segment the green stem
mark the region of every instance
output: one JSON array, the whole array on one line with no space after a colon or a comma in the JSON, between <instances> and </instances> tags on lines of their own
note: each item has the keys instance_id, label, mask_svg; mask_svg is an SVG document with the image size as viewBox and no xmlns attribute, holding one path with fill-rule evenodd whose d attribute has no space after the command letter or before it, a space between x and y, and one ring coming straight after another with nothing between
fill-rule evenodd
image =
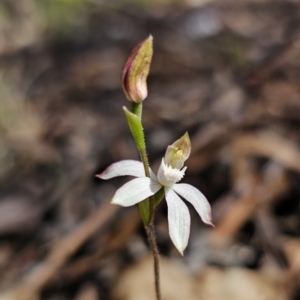
<instances>
[{"instance_id":1,"label":"green stem","mask_svg":"<svg viewBox=\"0 0 300 300\"><path fill-rule=\"evenodd\" d=\"M155 232L153 223L149 225L145 225L145 230L147 234L148 240L149 243L152 251L154 262L154 268L155 284L156 298L157 300L161 300L162 299L161 297L160 278L160 268L159 251L157 246Z\"/></svg>"},{"instance_id":2,"label":"green stem","mask_svg":"<svg viewBox=\"0 0 300 300\"><path fill-rule=\"evenodd\" d=\"M140 155L145 171L145 175L150 178L149 162L148 159L146 151L146 149L140 149Z\"/></svg>"},{"instance_id":3,"label":"green stem","mask_svg":"<svg viewBox=\"0 0 300 300\"><path fill-rule=\"evenodd\" d=\"M154 261L154 269L155 283L156 299L161 300L160 276L159 250L157 246L155 232L154 227L155 207L154 196L150 196L148 200L143 200L149 204L149 217L146 223L144 219L145 230L148 238ZM141 145L141 143L137 143L138 148L145 172L145 175L150 178L150 174L149 163L146 148L145 141L143 144L144 145L139 147L138 144ZM142 103L132 103L132 112L136 115L141 119L142 113ZM143 127L141 131L143 136L139 138L145 140L143 132L144 132Z\"/></svg>"},{"instance_id":4,"label":"green stem","mask_svg":"<svg viewBox=\"0 0 300 300\"><path fill-rule=\"evenodd\" d=\"M143 109L142 103L136 103L132 102L132 113L133 113L139 117L141 120L142 116L142 107Z\"/></svg>"}]
</instances>

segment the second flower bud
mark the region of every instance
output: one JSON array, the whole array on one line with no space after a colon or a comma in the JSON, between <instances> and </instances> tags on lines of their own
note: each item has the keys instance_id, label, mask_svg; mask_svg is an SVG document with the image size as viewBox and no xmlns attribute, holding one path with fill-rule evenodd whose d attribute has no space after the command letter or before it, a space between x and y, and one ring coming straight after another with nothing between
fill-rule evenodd
<instances>
[{"instance_id":1,"label":"second flower bud","mask_svg":"<svg viewBox=\"0 0 300 300\"><path fill-rule=\"evenodd\" d=\"M150 35L149 37L137 46L135 48L132 52L125 64L122 71L122 87L127 99L132 102L139 103L143 101L147 97L148 93L147 86L147 78L149 73L153 52L153 37Z\"/></svg>"}]
</instances>

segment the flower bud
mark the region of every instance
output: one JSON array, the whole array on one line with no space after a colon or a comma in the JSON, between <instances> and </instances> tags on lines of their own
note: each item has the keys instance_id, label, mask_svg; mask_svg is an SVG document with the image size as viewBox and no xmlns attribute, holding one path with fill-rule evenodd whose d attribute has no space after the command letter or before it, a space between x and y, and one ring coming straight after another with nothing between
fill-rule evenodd
<instances>
[{"instance_id":1,"label":"flower bud","mask_svg":"<svg viewBox=\"0 0 300 300\"><path fill-rule=\"evenodd\" d=\"M151 60L153 53L153 37L150 35L147 39L135 47L125 64L122 71L122 87L125 94L128 100L132 102L139 103L143 101L147 97L148 93L147 88L147 83L146 81L149 73Z\"/></svg>"},{"instance_id":2,"label":"flower bud","mask_svg":"<svg viewBox=\"0 0 300 300\"><path fill-rule=\"evenodd\" d=\"M164 159L165 160L165 164L177 169L181 169L189 156L191 151L191 145L188 133L186 132L183 136L172 144L172 145L168 146Z\"/></svg>"}]
</instances>

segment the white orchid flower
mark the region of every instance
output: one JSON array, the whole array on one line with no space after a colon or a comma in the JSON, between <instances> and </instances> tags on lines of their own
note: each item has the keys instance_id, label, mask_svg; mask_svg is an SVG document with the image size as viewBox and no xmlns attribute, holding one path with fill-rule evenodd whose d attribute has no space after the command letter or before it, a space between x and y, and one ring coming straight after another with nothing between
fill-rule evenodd
<instances>
[{"instance_id":1,"label":"white orchid flower","mask_svg":"<svg viewBox=\"0 0 300 300\"><path fill-rule=\"evenodd\" d=\"M186 168L182 166L190 154L191 147L188 132L184 136L168 147L165 155L158 170L157 177L151 170L151 178L146 177L142 162L131 160L124 160L111 165L101 174L96 176L104 180L120 176L131 176L138 177L125 184L117 190L111 202L125 207L134 205L155 194L163 187L168 208L168 220L170 237L175 246L182 255L187 245L190 232L190 216L188 208L179 196L185 199L192 204L204 223L212 225L211 220L211 211L210 204L202 193L194 187L188 184L182 183L177 183L183 178Z\"/></svg>"}]
</instances>

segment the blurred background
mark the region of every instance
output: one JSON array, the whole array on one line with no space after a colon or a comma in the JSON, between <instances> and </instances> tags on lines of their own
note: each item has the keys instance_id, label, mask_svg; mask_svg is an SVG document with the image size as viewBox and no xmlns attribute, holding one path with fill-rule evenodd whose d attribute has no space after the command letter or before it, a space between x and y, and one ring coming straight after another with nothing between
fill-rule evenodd
<instances>
[{"instance_id":1,"label":"blurred background","mask_svg":"<svg viewBox=\"0 0 300 300\"><path fill-rule=\"evenodd\" d=\"M298 0L94 0L0 0L0 300L105 300L154 300L152 262L137 207L123 208L108 204L114 191L129 179L124 178L102 181L94 177L111 163L123 159L138 159L138 154L126 124L121 106L131 106L121 91L120 70L134 46L151 33L154 37L154 56L148 81L149 95L144 104L144 118L149 156L155 171L167 147L187 131L191 134L192 152L184 181L197 187L205 194L212 206L215 229L204 225L191 206L192 225L189 245L182 259L168 237L167 208L163 201L158 208L156 217L157 239L162 257L162 285L164 300L200 299L219 300L299 300L300 246L300 30L300 4Z\"/></svg>"}]
</instances>

